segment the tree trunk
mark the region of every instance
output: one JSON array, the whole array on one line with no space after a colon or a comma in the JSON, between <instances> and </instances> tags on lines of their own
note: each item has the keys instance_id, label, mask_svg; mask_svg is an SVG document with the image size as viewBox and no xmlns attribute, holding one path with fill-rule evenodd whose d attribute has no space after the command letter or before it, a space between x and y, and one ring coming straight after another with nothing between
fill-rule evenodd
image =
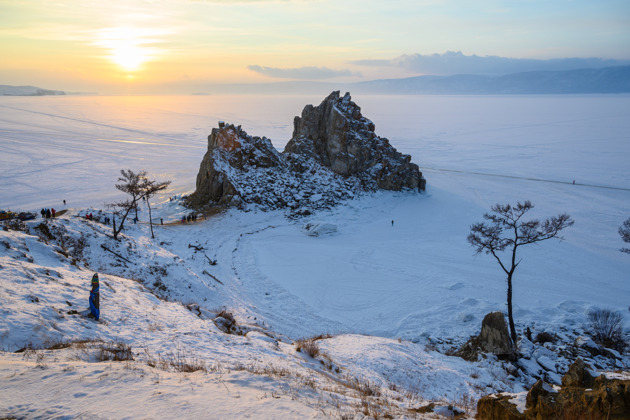
<instances>
[{"instance_id":1,"label":"tree trunk","mask_svg":"<svg viewBox=\"0 0 630 420\"><path fill-rule=\"evenodd\" d=\"M150 221L150 227L153 240L154 238L154 233L152 221L152 216L151 209L149 201L149 199L147 196L146 200L149 213Z\"/></svg>"},{"instance_id":2,"label":"tree trunk","mask_svg":"<svg viewBox=\"0 0 630 420\"><path fill-rule=\"evenodd\" d=\"M118 240L118 233L116 229L115 213L114 215L113 213L112 217L113 231L113 235L115 240Z\"/></svg>"},{"instance_id":3,"label":"tree trunk","mask_svg":"<svg viewBox=\"0 0 630 420\"><path fill-rule=\"evenodd\" d=\"M517 337L513 316L512 303L512 273L508 273L507 282L508 282L507 295L508 317L510 333L514 347L516 345Z\"/></svg>"}]
</instances>

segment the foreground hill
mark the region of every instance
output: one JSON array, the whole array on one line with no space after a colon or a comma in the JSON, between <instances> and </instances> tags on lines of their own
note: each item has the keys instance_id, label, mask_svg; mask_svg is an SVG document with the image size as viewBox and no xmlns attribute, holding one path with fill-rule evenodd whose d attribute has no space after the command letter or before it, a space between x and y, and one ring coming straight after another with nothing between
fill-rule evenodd
<instances>
[{"instance_id":1,"label":"foreground hill","mask_svg":"<svg viewBox=\"0 0 630 420\"><path fill-rule=\"evenodd\" d=\"M498 391L523 392L540 377L555 384L577 355L601 369L616 370L628 367L627 354L593 358L588 351L572 345L572 340L585 334L580 328L558 329L559 343L551 346L522 341L519 350L526 356L517 363L501 361L490 354L471 362L445 354L468 338L461 328L477 330L469 321L450 329L461 333L421 341L342 333L347 328L315 313L280 286L259 275L248 238L296 225L279 212L261 213L232 210L206 221L157 227L158 240L151 240L148 224L128 225L120 243L112 239L98 209L90 209L96 220L87 220L75 209L49 222L29 221L26 231L0 231L0 280L1 332L0 374L7 379L1 386L0 415L21 417L98 415L105 417L185 417L240 418L246 414L264 418L278 417L325 418L364 416L425 417L448 413L449 404L468 417L473 415L477 398ZM101 277L101 320L97 322L85 317L90 277L97 270ZM182 209L170 201L156 211L175 220ZM436 301L435 309L448 319L455 319L447 308ZM375 215L366 207L366 218ZM370 204L363 198L357 205Z\"/></svg>"}]
</instances>

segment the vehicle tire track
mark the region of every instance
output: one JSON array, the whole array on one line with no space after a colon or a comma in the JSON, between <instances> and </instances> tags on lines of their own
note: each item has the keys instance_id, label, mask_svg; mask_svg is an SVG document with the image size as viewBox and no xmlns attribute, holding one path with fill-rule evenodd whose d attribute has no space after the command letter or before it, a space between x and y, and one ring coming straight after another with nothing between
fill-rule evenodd
<instances>
[{"instance_id":1,"label":"vehicle tire track","mask_svg":"<svg viewBox=\"0 0 630 420\"><path fill-rule=\"evenodd\" d=\"M550 183L579 186L595 188L616 190L625 191L630 191L630 188L600 185L565 181L545 179L502 174L495 174L472 171L468 171L448 169L441 168L419 167L422 170L463 174L467 174L491 177L513 179L530 181Z\"/></svg>"}]
</instances>

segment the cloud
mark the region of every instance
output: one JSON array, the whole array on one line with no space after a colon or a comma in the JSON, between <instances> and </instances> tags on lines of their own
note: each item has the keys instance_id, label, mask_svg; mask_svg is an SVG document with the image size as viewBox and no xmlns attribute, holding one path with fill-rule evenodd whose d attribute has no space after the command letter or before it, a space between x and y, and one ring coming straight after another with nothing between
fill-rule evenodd
<instances>
[{"instance_id":1,"label":"cloud","mask_svg":"<svg viewBox=\"0 0 630 420\"><path fill-rule=\"evenodd\" d=\"M264 67L257 65L251 65L247 67L250 70L268 77L289 79L310 80L330 79L331 78L343 76L354 76L359 75L348 70L335 70L324 67L312 67L288 68L282 68Z\"/></svg>"},{"instance_id":2,"label":"cloud","mask_svg":"<svg viewBox=\"0 0 630 420\"><path fill-rule=\"evenodd\" d=\"M598 68L630 64L630 61L610 60L599 58L562 58L545 60L535 59L523 59L494 56L481 56L473 55L467 56L460 52L449 51L443 54L424 55L420 54L403 55L390 60L361 60L353 61L352 64L371 67L398 67L420 74L448 75L459 74L476 74L499 75L522 72L535 71L558 71L588 68Z\"/></svg>"}]
</instances>

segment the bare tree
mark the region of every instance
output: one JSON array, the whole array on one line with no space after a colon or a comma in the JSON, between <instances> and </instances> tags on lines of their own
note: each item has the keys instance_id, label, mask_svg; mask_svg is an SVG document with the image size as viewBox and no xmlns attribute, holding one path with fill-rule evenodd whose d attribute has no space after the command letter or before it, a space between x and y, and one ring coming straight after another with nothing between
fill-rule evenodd
<instances>
[{"instance_id":1,"label":"bare tree","mask_svg":"<svg viewBox=\"0 0 630 420\"><path fill-rule=\"evenodd\" d=\"M558 235L560 231L575 224L572 218L566 213L540 221L536 219L525 221L521 220L526 213L535 206L529 201L523 203L517 202L516 206L496 204L491 207L493 214L485 213L483 217L487 222L476 223L471 226L471 231L467 238L468 242L475 248L477 254L484 252L493 256L507 276L507 297L508 315L511 338L515 345L517 338L512 309L512 280L515 270L521 261L517 261L517 251L518 247L539 242L553 238L563 239ZM510 255L507 259L503 260L498 255L507 249Z\"/></svg>"},{"instance_id":2,"label":"bare tree","mask_svg":"<svg viewBox=\"0 0 630 420\"><path fill-rule=\"evenodd\" d=\"M630 243L630 218L626 219L621 226L618 231L622 239L625 243ZM630 248L621 248L621 252L630 253Z\"/></svg>"},{"instance_id":3,"label":"bare tree","mask_svg":"<svg viewBox=\"0 0 630 420\"><path fill-rule=\"evenodd\" d=\"M114 216L118 215L121 219L117 228L115 218L113 218L113 233L114 239L118 240L118 235L123 229L125 220L131 211L137 207L137 203L144 195L144 191L142 187L147 174L146 171L141 171L136 173L131 170L125 170L121 170L121 175L118 179L119 183L114 185L117 189L129 195L127 199L109 205L113 210Z\"/></svg>"},{"instance_id":4,"label":"bare tree","mask_svg":"<svg viewBox=\"0 0 630 420\"><path fill-rule=\"evenodd\" d=\"M156 193L165 189L170 185L171 181L158 182L154 180L150 180L145 178L144 182L142 183L141 188L144 192L144 196L146 199L147 206L149 211L150 223L152 238L155 238L153 229L152 220L151 208L150 203L150 198L154 196Z\"/></svg>"}]
</instances>

